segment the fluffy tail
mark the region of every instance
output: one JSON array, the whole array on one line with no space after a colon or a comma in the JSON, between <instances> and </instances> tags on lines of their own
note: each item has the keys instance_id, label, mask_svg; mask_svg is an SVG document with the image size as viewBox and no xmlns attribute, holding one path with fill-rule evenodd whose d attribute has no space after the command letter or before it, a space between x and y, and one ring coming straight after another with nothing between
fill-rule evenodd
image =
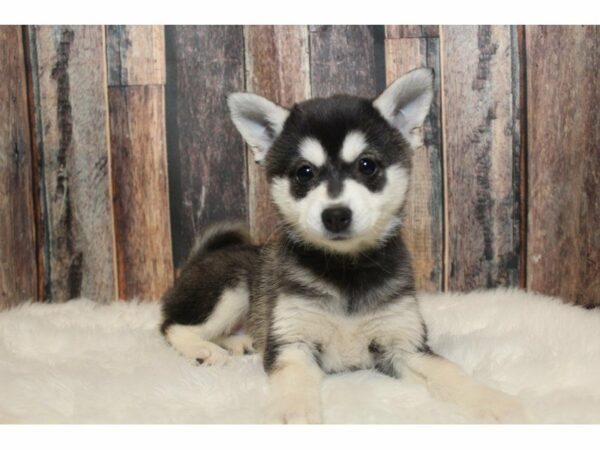
<instances>
[{"instance_id":1,"label":"fluffy tail","mask_svg":"<svg viewBox=\"0 0 600 450\"><path fill-rule=\"evenodd\" d=\"M230 222L226 221L217 223L208 227L202 234L198 236L190 253L190 258L204 255L211 252L236 245L251 245L251 239L248 228L244 223L238 222Z\"/></svg>"}]
</instances>

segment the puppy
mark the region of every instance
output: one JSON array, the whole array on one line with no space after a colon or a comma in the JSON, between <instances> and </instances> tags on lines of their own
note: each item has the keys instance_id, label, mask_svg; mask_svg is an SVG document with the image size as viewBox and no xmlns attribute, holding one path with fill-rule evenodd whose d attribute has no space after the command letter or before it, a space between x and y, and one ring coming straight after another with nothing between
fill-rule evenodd
<instances>
[{"instance_id":1,"label":"puppy","mask_svg":"<svg viewBox=\"0 0 600 450\"><path fill-rule=\"evenodd\" d=\"M426 385L432 395L468 408L485 421L521 420L520 407L512 397L476 383L454 364L432 352L427 343L427 330L419 310L410 256L400 236L403 209L411 175L411 153L419 144L418 128L422 126L432 100L433 71L424 68L411 71L393 83L376 100L341 95L304 101L288 110L252 93L234 93L227 98L232 120L253 151L256 162L265 166L271 194L280 216L279 236L262 247L252 244L247 230L237 223L216 224L201 236L175 285L164 296L162 332L170 344L186 357L206 365L223 364L231 354L262 352L263 363L270 380L271 399L267 420L286 423L321 423L320 384L324 374L373 368L395 378L407 377ZM243 324L247 335L234 334Z\"/></svg>"}]
</instances>

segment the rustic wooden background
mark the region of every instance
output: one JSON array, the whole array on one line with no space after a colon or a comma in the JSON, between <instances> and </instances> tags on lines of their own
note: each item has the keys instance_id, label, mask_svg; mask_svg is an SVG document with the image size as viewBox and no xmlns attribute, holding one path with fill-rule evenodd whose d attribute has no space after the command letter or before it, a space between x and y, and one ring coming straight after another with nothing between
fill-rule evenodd
<instances>
[{"instance_id":1,"label":"rustic wooden background","mask_svg":"<svg viewBox=\"0 0 600 450\"><path fill-rule=\"evenodd\" d=\"M434 106L423 131L425 146L416 152L414 180L410 196L405 234L415 260L419 288L428 291L517 286L559 296L584 306L600 305L600 39L598 26L1 26L0 41L0 305L12 305L27 299L57 302L84 295L104 302L113 299L157 299L173 280L196 234L208 222L228 218L247 219L257 240L265 240L273 230L274 218L263 175L246 154L244 145L227 114L225 96L231 91L252 90L288 106L299 100L341 92L373 97L403 72L419 66L434 67L437 76Z\"/></svg>"}]
</instances>

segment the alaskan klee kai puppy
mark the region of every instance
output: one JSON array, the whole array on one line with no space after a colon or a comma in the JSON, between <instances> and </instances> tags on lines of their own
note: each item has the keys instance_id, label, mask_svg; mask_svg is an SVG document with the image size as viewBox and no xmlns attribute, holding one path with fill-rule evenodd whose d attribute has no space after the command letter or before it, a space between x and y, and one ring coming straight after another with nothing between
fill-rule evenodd
<instances>
[{"instance_id":1,"label":"alaskan klee kai puppy","mask_svg":"<svg viewBox=\"0 0 600 450\"><path fill-rule=\"evenodd\" d=\"M262 247L253 245L243 225L223 224L212 227L200 237L175 285L164 295L162 332L170 344L186 357L206 365L221 364L232 354L262 352L264 367L269 376L272 396L267 417L269 421L292 423L321 423L320 383L325 373L373 368L396 378L406 377L425 384L433 396L464 406L484 421L521 420L520 406L511 396L478 384L451 362L435 354L427 344L427 330L419 310L410 258L399 232L411 171L411 153L419 144L419 132L432 102L432 70L417 68L394 82L375 100L346 96L313 99L299 103L288 110L252 93L230 94L228 102L234 124L252 149L256 161L265 166L272 197L282 219L279 237ZM234 334L243 323L247 335Z\"/></svg>"}]
</instances>

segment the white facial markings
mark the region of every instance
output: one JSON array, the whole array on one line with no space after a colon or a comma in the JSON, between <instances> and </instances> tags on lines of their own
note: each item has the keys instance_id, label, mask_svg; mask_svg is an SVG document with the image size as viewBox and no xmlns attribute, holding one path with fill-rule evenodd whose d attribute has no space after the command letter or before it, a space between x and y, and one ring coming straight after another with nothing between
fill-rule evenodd
<instances>
[{"instance_id":1,"label":"white facial markings","mask_svg":"<svg viewBox=\"0 0 600 450\"><path fill-rule=\"evenodd\" d=\"M371 192L366 186L352 179L345 180L342 193L333 200L328 195L326 182L322 182L301 199L294 198L290 191L290 181L286 178L275 178L271 185L272 196L286 220L292 225L302 238L334 251L349 253L361 251L387 237L398 225L397 213L404 202L409 182L409 173L407 169L398 165L393 165L386 168L386 181L384 189L378 192ZM349 238L342 240L330 240L321 219L323 210L334 205L345 205L352 210L353 216Z\"/></svg>"},{"instance_id":2,"label":"white facial markings","mask_svg":"<svg viewBox=\"0 0 600 450\"><path fill-rule=\"evenodd\" d=\"M299 148L299 152L302 157L309 162L317 167L323 166L327 158L325 151L320 143L317 139L313 138L304 138L300 144Z\"/></svg>"},{"instance_id":3,"label":"white facial markings","mask_svg":"<svg viewBox=\"0 0 600 450\"><path fill-rule=\"evenodd\" d=\"M344 140L341 151L341 159L347 163L353 162L368 146L365 135L359 131L353 131L348 133Z\"/></svg>"}]
</instances>

